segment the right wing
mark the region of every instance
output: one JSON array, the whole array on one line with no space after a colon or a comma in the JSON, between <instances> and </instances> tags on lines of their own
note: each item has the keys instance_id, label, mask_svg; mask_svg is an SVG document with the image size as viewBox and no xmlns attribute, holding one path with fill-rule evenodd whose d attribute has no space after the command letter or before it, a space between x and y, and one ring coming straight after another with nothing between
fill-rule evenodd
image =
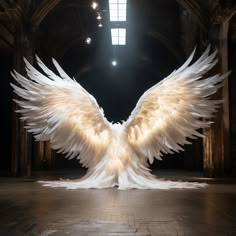
<instances>
[{"instance_id":1,"label":"right wing","mask_svg":"<svg viewBox=\"0 0 236 236\"><path fill-rule=\"evenodd\" d=\"M86 167L91 168L96 165L106 150L110 142L112 133L111 134L110 124L104 116L103 112L99 107L94 97L87 92L80 84L73 80L68 76L54 59L52 60L60 75L58 76L45 66L37 56L38 64L46 74L46 76L41 73L37 70L25 59L26 70L30 80L24 77L15 71L11 74L22 87L11 84L16 94L24 100L14 100L22 108L16 112L23 114L21 118L27 123L26 129L33 134L37 141L50 141L52 148L57 150L61 153L67 153L68 159L77 158Z\"/></svg>"},{"instance_id":2,"label":"right wing","mask_svg":"<svg viewBox=\"0 0 236 236\"><path fill-rule=\"evenodd\" d=\"M210 96L216 92L219 88L223 86L223 80L229 73L222 75L216 75L205 79L201 78L217 63L216 52L209 55L210 47L208 47L204 54L194 63L190 64L194 56L194 52L184 64L179 69L175 71L166 78L149 89L142 95L128 120L124 124L126 128L127 140L139 154L148 158L151 164L155 158L160 159L164 154L178 152L183 150L183 145L191 143L186 138L193 138L204 136L198 132L198 129L208 127L212 122L209 121L217 110L222 101L216 100L211 100Z\"/></svg>"}]
</instances>

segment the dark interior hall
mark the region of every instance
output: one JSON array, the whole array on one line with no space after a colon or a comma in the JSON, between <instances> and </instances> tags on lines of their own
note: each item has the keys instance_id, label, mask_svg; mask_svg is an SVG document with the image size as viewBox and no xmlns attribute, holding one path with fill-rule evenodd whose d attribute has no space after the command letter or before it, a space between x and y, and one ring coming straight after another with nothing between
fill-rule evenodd
<instances>
[{"instance_id":1,"label":"dark interior hall","mask_svg":"<svg viewBox=\"0 0 236 236\"><path fill-rule=\"evenodd\" d=\"M92 1L84 0L0 0L0 72L1 82L0 105L1 109L0 122L0 235L142 235L235 235L236 165L236 88L236 5L235 0L127 0L127 22L111 22L109 16L109 1L103 0ZM48 67L55 71L51 59L55 58L66 72L77 81L90 93L95 97L109 121L118 122L127 119L141 96L146 90L167 76L174 70L182 65L196 46L196 58L202 54L210 43L213 52L217 48L219 61L208 75L232 71L224 83L224 87L214 95L214 99L223 99L223 104L213 119L214 123L210 127L200 131L206 136L202 139L192 140L192 144L184 147L185 151L177 154L168 154L162 161L156 160L150 167L157 177L178 180L196 181L209 183L209 187L199 190L173 190L169 191L151 190L130 190L122 193L116 189L96 190L78 190L48 189L39 185L35 180L44 179L77 178L87 171L76 159L68 161L65 156L51 149L49 142L36 142L32 135L27 133L16 112L17 106L12 100L15 96L10 85L13 80L10 74L13 69L26 76L24 57L37 68L35 55L39 56ZM111 28L126 28L126 45L112 45ZM99 5L96 9L91 8L94 1ZM111 64L115 60L118 65Z\"/></svg>"}]
</instances>

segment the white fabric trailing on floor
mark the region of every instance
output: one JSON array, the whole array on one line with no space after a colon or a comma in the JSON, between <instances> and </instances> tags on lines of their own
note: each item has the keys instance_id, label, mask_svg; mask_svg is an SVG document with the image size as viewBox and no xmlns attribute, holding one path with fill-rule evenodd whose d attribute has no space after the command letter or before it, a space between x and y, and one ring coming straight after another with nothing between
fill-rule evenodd
<instances>
[{"instance_id":1,"label":"white fabric trailing on floor","mask_svg":"<svg viewBox=\"0 0 236 236\"><path fill-rule=\"evenodd\" d=\"M152 179L148 179L142 176L136 180L140 182L134 183L132 182L127 179L123 179L124 182L119 182L119 185L113 184L115 183L111 181L107 184L101 185L97 184L95 185L96 181L91 180L91 186L88 180L84 181L80 179L75 180L71 180L49 181L37 181L40 183L44 186L53 187L62 187L68 189L85 189L92 188L101 189L113 187L117 186L119 190L136 189L160 189L164 190L171 189L195 189L203 187L205 187L208 185L206 183L188 182L175 181L165 180L160 180L156 179L153 175Z\"/></svg>"},{"instance_id":2,"label":"white fabric trailing on floor","mask_svg":"<svg viewBox=\"0 0 236 236\"><path fill-rule=\"evenodd\" d=\"M22 108L16 112L21 113L21 117L26 123L26 129L33 134L36 140L45 141L49 140L53 149L65 154L68 159L76 158L88 169L88 173L81 179L64 181L40 181L44 186L59 187L65 187L69 189L84 188L105 188L117 186L121 189L128 189L133 188L148 189L191 188L204 187L204 183L193 183L158 180L149 171L147 161L152 163L154 158L161 159L164 154L178 152L183 149L183 145L191 143L186 138L204 137L196 130L207 127L211 124L209 120L223 101L215 100L210 100L210 95L216 92L218 88L222 87L224 78L229 74L217 75L205 79L201 77L217 63L216 52L209 55L210 46L196 62L191 65L195 50L184 64L163 80L152 87L143 94L127 121L115 124L108 122L94 97L87 92L80 84L66 74L55 60L52 60L60 76L57 75L44 65L40 59L36 56L38 64L46 74L41 73L25 60L28 79L14 71L12 75L21 87L11 83L15 93L24 100L14 100Z\"/></svg>"}]
</instances>

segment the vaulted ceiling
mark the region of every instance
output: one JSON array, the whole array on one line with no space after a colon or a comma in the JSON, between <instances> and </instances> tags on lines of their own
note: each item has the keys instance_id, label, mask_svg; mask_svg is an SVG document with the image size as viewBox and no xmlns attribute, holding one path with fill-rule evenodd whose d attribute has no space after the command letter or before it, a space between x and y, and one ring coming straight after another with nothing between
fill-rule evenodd
<instances>
[{"instance_id":1,"label":"vaulted ceiling","mask_svg":"<svg viewBox=\"0 0 236 236\"><path fill-rule=\"evenodd\" d=\"M103 20L104 28L97 28L96 16L96 12L91 9L90 5L90 1L82 0L2 0L0 3L0 50L10 50L14 48L15 34L19 29L33 31L38 51L60 58L74 47L83 47L84 38L88 35L96 39L95 43L100 39L109 41L109 33L107 33L107 38L104 31L109 31L108 6L108 1L104 0L99 0L100 9L105 17ZM226 11L235 5L233 0L222 1L187 0L128 0L128 27L130 32L148 36L153 38L161 43L169 50L180 60L182 55L179 55L182 50L178 50L180 44L182 31L181 24L181 16L187 12L194 18L196 22L202 29L207 31L210 24L214 21ZM101 35L105 35L102 39Z\"/></svg>"},{"instance_id":2,"label":"vaulted ceiling","mask_svg":"<svg viewBox=\"0 0 236 236\"><path fill-rule=\"evenodd\" d=\"M99 10L102 14L103 27L98 27L96 11L91 8L91 1L85 0L0 0L0 53L5 52L13 54L17 52L17 40L26 41L33 45L33 53L37 53L48 65L52 56L56 58L70 75L80 79L82 84L99 100L99 104L106 110L113 110L111 117L114 120L126 117L130 112L141 94L149 87L168 74L185 60L193 48L202 38L202 34L207 34L210 28L219 21L230 14L236 9L234 0L221 1L215 0L127 0L128 5L127 16L127 46L113 47L111 43L108 0L96 0L99 4ZM111 58L119 58L119 74L109 67ZM234 17L230 25L231 37L235 41L236 25ZM122 104L126 104L127 111L122 111L123 117L119 113L118 108L114 109L110 106L117 107ZM88 36L92 38L92 45L86 45L85 40ZM135 87L131 97L129 90ZM30 36L29 40L24 38L24 34ZM113 101L107 104L107 97ZM88 85L89 81L93 82L93 86ZM101 91L106 91L106 95L104 95Z\"/></svg>"}]
</instances>

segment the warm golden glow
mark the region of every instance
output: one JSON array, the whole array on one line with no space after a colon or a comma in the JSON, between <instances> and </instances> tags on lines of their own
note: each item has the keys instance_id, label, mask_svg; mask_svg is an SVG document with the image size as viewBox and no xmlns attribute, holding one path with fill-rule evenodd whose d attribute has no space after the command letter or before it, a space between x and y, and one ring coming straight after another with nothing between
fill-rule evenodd
<instances>
[{"instance_id":1,"label":"warm golden glow","mask_svg":"<svg viewBox=\"0 0 236 236\"><path fill-rule=\"evenodd\" d=\"M215 63L216 52L209 56L210 48L203 54L194 64L190 65L193 58L194 52L185 63L166 78L149 89L142 96L126 122L115 124L108 122L94 97L90 94L78 83L67 75L54 59L53 63L58 71L58 75L44 65L40 59L36 57L39 66L46 74L41 73L25 60L28 79L15 72L11 73L19 85L11 84L15 92L21 99L16 101L21 108L20 112L22 117L27 123L27 129L40 141L50 141L52 148L61 153L66 154L66 158L79 160L82 165L88 168L88 173L82 180L72 182L61 182L45 183L51 186L65 186L69 188L104 188L118 185L120 189L138 188L142 189L149 188L155 189L180 188L191 188L200 187L206 185L195 183L178 183L158 181L147 168L148 164L153 162L154 158L161 159L164 154L182 151L182 146L187 143L187 138L201 137L197 130L209 126L204 118L211 118L219 102L208 99L222 83L227 74L221 76L217 75L203 80L202 75L208 72Z\"/></svg>"}]
</instances>

